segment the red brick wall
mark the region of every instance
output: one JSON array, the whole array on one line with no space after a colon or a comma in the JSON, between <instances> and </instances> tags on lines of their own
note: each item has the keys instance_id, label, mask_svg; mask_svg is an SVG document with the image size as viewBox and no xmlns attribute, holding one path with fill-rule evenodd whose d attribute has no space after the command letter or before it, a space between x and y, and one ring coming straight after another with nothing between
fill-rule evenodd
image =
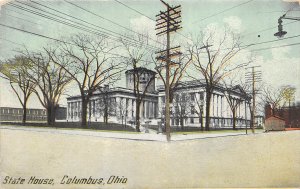
<instances>
[{"instance_id":1,"label":"red brick wall","mask_svg":"<svg viewBox=\"0 0 300 189\"><path fill-rule=\"evenodd\" d=\"M293 127L300 128L300 106L293 106L289 108L290 107L283 107L279 109L272 109L270 105L266 105L265 108L265 115L266 119L273 115L281 118L284 119L287 127Z\"/></svg>"}]
</instances>

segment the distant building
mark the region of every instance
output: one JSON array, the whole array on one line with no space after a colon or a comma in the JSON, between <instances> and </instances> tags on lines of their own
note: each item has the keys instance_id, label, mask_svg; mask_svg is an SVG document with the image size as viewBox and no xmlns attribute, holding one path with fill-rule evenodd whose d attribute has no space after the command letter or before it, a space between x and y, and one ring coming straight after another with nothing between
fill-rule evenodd
<instances>
[{"instance_id":1,"label":"distant building","mask_svg":"<svg viewBox=\"0 0 300 189\"><path fill-rule=\"evenodd\" d=\"M126 88L122 87L118 87L110 88L109 86L105 86L96 91L91 98L88 107L88 120L93 122L98 121L102 121L104 112L104 106L108 106L109 112L108 121L113 122L125 122L129 123L135 121L135 112L136 98L133 91L134 87L133 70L129 70L125 72L126 76ZM142 103L140 113L141 118L140 119L142 123L149 120L153 123L156 121L157 115L158 104L157 99L157 93L155 89L155 79L150 84L148 88ZM80 121L81 117L81 96L73 96L68 98L67 99L67 121ZM156 74L154 71L149 70L145 68L137 68L142 73L140 79L140 91L144 91L146 83L149 81L152 76Z\"/></svg>"},{"instance_id":2,"label":"distant building","mask_svg":"<svg viewBox=\"0 0 300 189\"><path fill-rule=\"evenodd\" d=\"M19 121L21 122L23 118L23 109L21 108L4 107L0 107L0 121ZM26 117L27 121L46 121L47 118L46 111L45 109L27 109L27 113Z\"/></svg>"},{"instance_id":3,"label":"distant building","mask_svg":"<svg viewBox=\"0 0 300 189\"><path fill-rule=\"evenodd\" d=\"M255 125L260 128L264 127L265 119L264 121L264 116L260 115L256 115L255 118Z\"/></svg>"},{"instance_id":4,"label":"distant building","mask_svg":"<svg viewBox=\"0 0 300 189\"><path fill-rule=\"evenodd\" d=\"M280 131L285 130L285 120L279 117L275 116L272 116L268 117L265 121L265 130L268 131Z\"/></svg>"},{"instance_id":5,"label":"distant building","mask_svg":"<svg viewBox=\"0 0 300 189\"><path fill-rule=\"evenodd\" d=\"M272 108L271 106L267 104L265 107L265 115L266 119L272 116L274 116L282 118L284 121L285 119L285 126L288 127L300 128L300 105L294 105L290 107L281 107L277 109Z\"/></svg>"},{"instance_id":6,"label":"distant building","mask_svg":"<svg viewBox=\"0 0 300 189\"><path fill-rule=\"evenodd\" d=\"M67 107L58 106L56 109L55 116L56 120L66 120L67 118Z\"/></svg>"}]
</instances>

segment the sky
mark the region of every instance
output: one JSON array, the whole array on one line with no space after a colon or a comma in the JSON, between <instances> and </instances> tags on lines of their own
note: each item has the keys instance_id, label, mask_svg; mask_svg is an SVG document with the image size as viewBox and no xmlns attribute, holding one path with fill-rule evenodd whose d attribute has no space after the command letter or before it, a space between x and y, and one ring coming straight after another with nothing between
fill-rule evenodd
<instances>
[{"instance_id":1,"label":"sky","mask_svg":"<svg viewBox=\"0 0 300 189\"><path fill-rule=\"evenodd\" d=\"M300 21L283 19L283 29L288 33L282 40L264 43L268 41L277 40L274 34L277 30L277 24L278 18L284 14L288 17L300 17L300 1L298 0L222 0L184 0L180 1L168 0L169 5L182 5L182 28L179 32L172 34L171 42L175 47L178 43L183 46L190 42L190 36L196 36L202 31L215 28L219 31L225 26L229 27L232 31L241 36L242 45L261 43L247 48L234 60L237 62L243 62L251 54L254 58L253 65L262 66L257 69L262 70L262 81L268 84L275 88L286 85L291 85L296 88L296 100L300 102ZM15 7L13 5L26 7L24 3L43 9L53 14L59 15L54 10L67 14L93 24L110 35L125 35L131 32L128 29L140 33L148 32L152 39L156 39L155 30L155 17L159 12L165 10L164 5L158 0L110 0L70 1L73 5L65 1L39 1L37 2L53 9L51 10L29 1L16 1L0 0L0 24L21 29L42 35L63 40L76 34L84 32L61 23L58 23ZM42 47L53 43L53 41L5 27L0 25L0 60L4 60L12 57L17 54L16 50L22 48L24 44L29 50L39 51ZM0 106L6 106L21 107L15 95L6 80L0 79ZM36 97L32 96L29 101L29 107L36 107L41 108ZM74 86L69 86L68 91L68 95L74 95L79 94ZM123 79L114 85L117 86L124 86L124 79ZM66 105L66 96L62 96L61 104ZM161 47L158 43L151 41L150 43L154 46ZM157 39L161 42L165 41L164 36ZM83 8L93 13L87 12L77 7ZM60 15L64 17L67 15Z\"/></svg>"}]
</instances>

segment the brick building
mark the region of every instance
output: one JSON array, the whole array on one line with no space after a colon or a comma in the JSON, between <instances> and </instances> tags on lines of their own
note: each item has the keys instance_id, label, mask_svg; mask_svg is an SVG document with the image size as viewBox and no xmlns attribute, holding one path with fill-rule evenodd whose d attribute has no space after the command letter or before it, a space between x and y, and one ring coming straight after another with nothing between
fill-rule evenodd
<instances>
[{"instance_id":1,"label":"brick building","mask_svg":"<svg viewBox=\"0 0 300 189\"><path fill-rule=\"evenodd\" d=\"M272 108L270 105L266 105L265 108L265 117L266 119L272 116L274 116L282 118L285 122L285 126L287 127L300 128L300 104L289 107L283 107L276 109Z\"/></svg>"},{"instance_id":2,"label":"brick building","mask_svg":"<svg viewBox=\"0 0 300 189\"><path fill-rule=\"evenodd\" d=\"M23 110L22 108L4 107L0 107L0 121L19 121L21 122L23 118ZM27 109L27 116L26 114L27 121L46 121L47 116L46 114L46 110L44 109Z\"/></svg>"}]
</instances>

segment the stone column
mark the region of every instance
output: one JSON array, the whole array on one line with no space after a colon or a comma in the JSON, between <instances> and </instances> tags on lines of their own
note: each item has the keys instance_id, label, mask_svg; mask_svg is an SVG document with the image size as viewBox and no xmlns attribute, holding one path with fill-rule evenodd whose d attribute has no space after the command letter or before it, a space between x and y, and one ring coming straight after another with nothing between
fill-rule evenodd
<instances>
[{"instance_id":1,"label":"stone column","mask_svg":"<svg viewBox=\"0 0 300 189\"><path fill-rule=\"evenodd\" d=\"M221 96L221 115L220 115L223 119L224 115L223 117L224 111L223 113L224 109L223 111L224 101L223 103L224 99L224 96Z\"/></svg>"},{"instance_id":2,"label":"stone column","mask_svg":"<svg viewBox=\"0 0 300 189\"><path fill-rule=\"evenodd\" d=\"M211 102L210 111L210 116L214 116L214 94L212 94L211 100L210 104Z\"/></svg>"},{"instance_id":3,"label":"stone column","mask_svg":"<svg viewBox=\"0 0 300 189\"><path fill-rule=\"evenodd\" d=\"M219 108L220 110L219 103L219 95L217 95L217 109L216 113L218 114L216 114L218 118L219 116Z\"/></svg>"}]
</instances>

